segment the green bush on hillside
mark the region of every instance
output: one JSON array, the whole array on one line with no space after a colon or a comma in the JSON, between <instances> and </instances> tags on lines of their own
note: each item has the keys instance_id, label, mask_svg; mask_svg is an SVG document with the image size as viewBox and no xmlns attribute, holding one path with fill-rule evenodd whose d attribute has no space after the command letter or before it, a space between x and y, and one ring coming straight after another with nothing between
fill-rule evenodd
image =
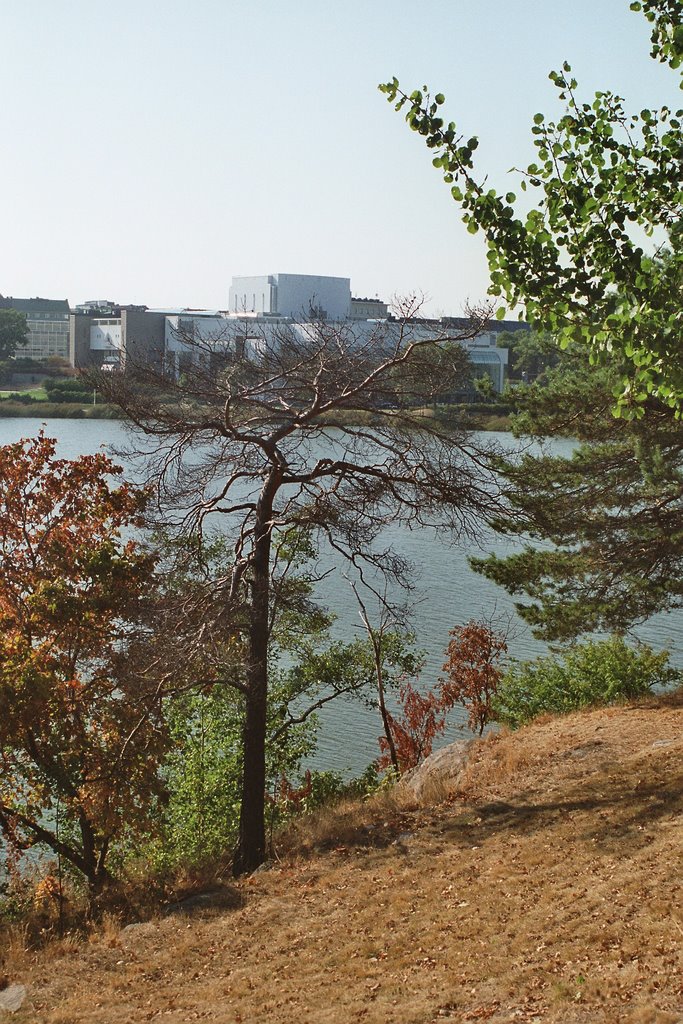
<instances>
[{"instance_id":1,"label":"green bush on hillside","mask_svg":"<svg viewBox=\"0 0 683 1024\"><path fill-rule=\"evenodd\" d=\"M681 680L683 674L669 665L669 651L655 652L647 645L629 646L622 637L613 636L605 640L592 641L570 648L562 660L549 656L513 665L504 676L494 703L494 715L497 721L517 728L543 713L566 713L593 705L606 705L647 695L655 688L668 687Z\"/></svg>"}]
</instances>

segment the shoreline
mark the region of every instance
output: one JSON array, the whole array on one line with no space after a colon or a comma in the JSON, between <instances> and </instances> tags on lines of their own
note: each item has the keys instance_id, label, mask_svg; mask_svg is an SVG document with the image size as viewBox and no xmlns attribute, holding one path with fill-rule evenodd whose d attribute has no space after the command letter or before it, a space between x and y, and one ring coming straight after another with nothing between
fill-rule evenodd
<instances>
[{"instance_id":1,"label":"shoreline","mask_svg":"<svg viewBox=\"0 0 683 1024\"><path fill-rule=\"evenodd\" d=\"M40 401L22 403L3 399L0 403L0 418L73 419L101 419L125 421L126 417L117 406L105 403L84 406L76 403L55 403ZM461 411L462 420L457 425L468 430L497 431L511 431L512 418L510 414L479 412L470 407ZM434 414L430 408L426 417L446 425L453 419L447 412ZM354 419L352 410L348 410L344 418L349 423ZM363 425L366 419L369 425L370 417L363 413L358 425Z\"/></svg>"},{"instance_id":2,"label":"shoreline","mask_svg":"<svg viewBox=\"0 0 683 1024\"><path fill-rule=\"evenodd\" d=\"M0 419L5 418L68 419L100 419L121 420L125 419L118 407L105 403L85 406L74 403L59 403L40 401L22 403L4 399L0 404Z\"/></svg>"}]
</instances>

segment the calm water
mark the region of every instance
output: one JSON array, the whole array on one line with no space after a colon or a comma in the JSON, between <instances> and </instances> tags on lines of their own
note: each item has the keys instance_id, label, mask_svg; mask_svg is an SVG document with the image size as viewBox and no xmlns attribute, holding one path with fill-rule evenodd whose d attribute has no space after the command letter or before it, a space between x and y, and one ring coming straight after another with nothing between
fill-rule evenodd
<instances>
[{"instance_id":1,"label":"calm water","mask_svg":"<svg viewBox=\"0 0 683 1024\"><path fill-rule=\"evenodd\" d=\"M450 628L472 618L489 617L511 624L510 655L519 658L533 657L546 651L546 646L534 639L525 625L515 613L512 599L500 588L471 571L467 560L470 555L493 552L503 555L514 549L510 542L490 533L477 543L450 544L448 537L429 529L410 531L400 528L387 530L387 538L397 550L413 562L418 571L416 588L411 598L412 626L417 635L418 646L426 652L426 663L421 679L426 686L433 685L440 671ZM378 753L379 722L374 714L352 702L339 702L328 707L322 720L319 748L314 766L349 773L360 772ZM58 439L60 456L68 457L126 446L127 430L121 422L104 420L59 420L46 421L45 433ZM346 640L363 633L354 596L341 570L337 570L321 584L320 599L336 614L335 633ZM634 633L657 649L669 646L674 664L683 667L683 611L654 617ZM41 425L37 419L0 419L0 445L35 434ZM465 716L453 713L454 722L448 740L461 735ZM572 441L553 442L553 450L559 454L571 452ZM510 435L497 435L502 443L514 443Z\"/></svg>"}]
</instances>

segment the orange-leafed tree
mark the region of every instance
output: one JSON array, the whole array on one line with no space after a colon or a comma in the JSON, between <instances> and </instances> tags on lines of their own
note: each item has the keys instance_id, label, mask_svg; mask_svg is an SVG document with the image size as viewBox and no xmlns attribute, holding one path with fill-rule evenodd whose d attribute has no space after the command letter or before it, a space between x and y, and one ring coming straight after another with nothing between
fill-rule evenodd
<instances>
[{"instance_id":1,"label":"orange-leafed tree","mask_svg":"<svg viewBox=\"0 0 683 1024\"><path fill-rule=\"evenodd\" d=\"M384 736L379 737L381 755L377 762L378 769L393 767L401 774L415 767L432 753L434 741L445 732L448 712L457 704L462 705L468 713L468 727L480 735L493 716L492 703L503 675L500 663L508 648L506 636L484 622L472 620L450 631L450 641L446 651L447 660L442 669L447 674L440 679L436 688L421 692L407 679L399 687L400 716L385 712L392 743Z\"/></svg>"},{"instance_id":2,"label":"orange-leafed tree","mask_svg":"<svg viewBox=\"0 0 683 1024\"><path fill-rule=\"evenodd\" d=\"M432 690L422 693L408 680L404 680L399 687L399 702L402 713L401 717L394 716L388 710L385 712L395 754L395 761L386 735L378 738L381 753L376 766L381 770L393 767L401 774L415 767L432 753L435 738L443 734L446 724L446 717L449 707L444 703L441 693Z\"/></svg>"},{"instance_id":3,"label":"orange-leafed tree","mask_svg":"<svg viewBox=\"0 0 683 1024\"><path fill-rule=\"evenodd\" d=\"M492 716L492 701L497 691L502 675L500 661L507 651L507 641L505 636L485 623L472 620L462 626L458 626L449 632L451 639L446 651L447 660L442 668L447 675L440 680L440 688L443 702L450 708L457 703L463 704L468 712L468 724L470 729L481 734Z\"/></svg>"},{"instance_id":4,"label":"orange-leafed tree","mask_svg":"<svg viewBox=\"0 0 683 1024\"><path fill-rule=\"evenodd\" d=\"M55 442L42 434L0 448L0 828L7 843L20 851L39 845L66 859L86 876L92 891L111 881L106 859L114 841L125 831L143 828L159 791L158 761L166 743L159 695L127 657L131 641L140 639L145 602L153 585L155 559L130 533L140 524L147 497L145 491L116 479L122 472L102 453L69 460L56 458Z\"/></svg>"}]
</instances>

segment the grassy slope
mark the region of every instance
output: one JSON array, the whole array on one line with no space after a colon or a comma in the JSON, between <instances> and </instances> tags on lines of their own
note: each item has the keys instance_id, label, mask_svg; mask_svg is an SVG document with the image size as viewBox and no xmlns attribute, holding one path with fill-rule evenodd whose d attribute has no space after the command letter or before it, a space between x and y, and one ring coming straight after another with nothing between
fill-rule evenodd
<instances>
[{"instance_id":1,"label":"grassy slope","mask_svg":"<svg viewBox=\"0 0 683 1024\"><path fill-rule=\"evenodd\" d=\"M432 809L403 806L395 800L342 808L292 829L280 844L278 865L239 884L240 907L193 918L170 916L123 934L112 923L85 944L58 942L39 954L14 953L10 979L28 985L28 1000L12 1021L52 1024L203 1020L215 1022L417 1024L452 1021L674 1024L683 1020L683 863L683 695L664 701L589 712L539 723L517 733L482 741L464 779L460 798Z\"/></svg>"}]
</instances>

